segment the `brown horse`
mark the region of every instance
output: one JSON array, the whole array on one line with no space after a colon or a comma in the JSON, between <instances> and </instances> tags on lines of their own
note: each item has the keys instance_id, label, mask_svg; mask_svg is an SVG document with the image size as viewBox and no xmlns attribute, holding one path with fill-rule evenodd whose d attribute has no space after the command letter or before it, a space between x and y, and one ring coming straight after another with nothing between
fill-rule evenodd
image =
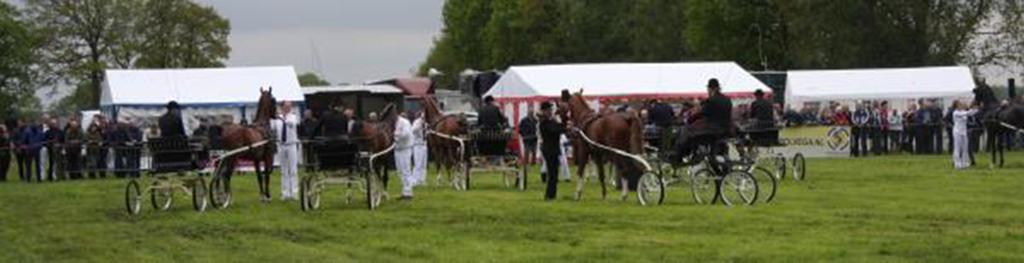
<instances>
[{"instance_id":1,"label":"brown horse","mask_svg":"<svg viewBox=\"0 0 1024 263\"><path fill-rule=\"evenodd\" d=\"M633 154L642 154L643 146L642 121L636 113L595 113L583 99L582 90L571 95L565 90L558 106L558 113L563 120L571 120L572 125L592 140L597 143ZM608 162L615 164L619 184L622 188L622 200L626 199L629 189L634 189L642 172L641 166L633 160L594 146L585 141L577 132L570 132L566 135L571 138L575 162L578 168L577 173L578 178L575 198L579 201L582 197L583 186L585 175L585 169L588 161L593 161L597 167L598 176L602 189L602 199L606 198L607 194L604 165Z\"/></svg>"},{"instance_id":2,"label":"brown horse","mask_svg":"<svg viewBox=\"0 0 1024 263\"><path fill-rule=\"evenodd\" d=\"M438 185L441 185L441 173L443 167L446 172L448 179L452 181L452 175L453 169L460 165L464 165L463 170L465 180L468 180L469 174L469 162L465 152L465 146L450 138L445 138L444 135L451 136L465 138L468 133L468 125L464 117L456 115L444 115L441 111L435 99L431 95L423 96L423 108L426 122L429 130L443 135L431 134L427 136L428 149L430 150L430 156L435 162L438 172L437 179ZM460 187L468 187L468 182L454 182L455 183L466 183Z\"/></svg>"},{"instance_id":3,"label":"brown horse","mask_svg":"<svg viewBox=\"0 0 1024 263\"><path fill-rule=\"evenodd\" d=\"M361 148L373 153L378 153L383 151L390 147L394 142L394 126L398 116L398 111L395 105L389 103L383 109L380 116L380 121L372 122L363 121L356 124L353 128L352 136L357 137ZM377 172L386 188L388 181L388 174L387 172L388 162L382 161L377 161L373 170Z\"/></svg>"},{"instance_id":4,"label":"brown horse","mask_svg":"<svg viewBox=\"0 0 1024 263\"><path fill-rule=\"evenodd\" d=\"M264 91L261 86L255 120L250 124L245 126L234 124L223 127L222 140L225 149L236 149L249 146L265 140L271 140L272 136L270 132L270 121L276 114L275 100L272 94L272 88ZM273 163L276 152L276 143L269 142L258 147L254 147L242 153L228 157L222 161L228 164L223 174L217 175L225 178L225 188L230 190L230 178L236 168L239 159L252 160L254 166L260 193L261 201L268 202L271 198L269 186L270 176L273 170Z\"/></svg>"}]
</instances>

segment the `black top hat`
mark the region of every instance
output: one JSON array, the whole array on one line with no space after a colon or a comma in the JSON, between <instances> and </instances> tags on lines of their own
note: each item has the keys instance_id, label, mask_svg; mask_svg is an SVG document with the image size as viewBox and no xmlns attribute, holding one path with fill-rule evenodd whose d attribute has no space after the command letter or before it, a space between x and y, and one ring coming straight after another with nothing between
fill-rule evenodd
<instances>
[{"instance_id":1,"label":"black top hat","mask_svg":"<svg viewBox=\"0 0 1024 263\"><path fill-rule=\"evenodd\" d=\"M756 91L755 89L754 96L757 97L761 97L765 94L764 93L761 89L757 89Z\"/></svg>"},{"instance_id":2,"label":"black top hat","mask_svg":"<svg viewBox=\"0 0 1024 263\"><path fill-rule=\"evenodd\" d=\"M708 81L707 88L720 88L720 86L719 82L716 78L712 78Z\"/></svg>"},{"instance_id":3,"label":"black top hat","mask_svg":"<svg viewBox=\"0 0 1024 263\"><path fill-rule=\"evenodd\" d=\"M485 97L484 100L485 103L490 103L494 101L494 97L489 95Z\"/></svg>"},{"instance_id":4,"label":"black top hat","mask_svg":"<svg viewBox=\"0 0 1024 263\"><path fill-rule=\"evenodd\" d=\"M180 106L177 102L172 100L173 101L168 102L168 103L166 106L166 107L168 110L175 109L180 109Z\"/></svg>"}]
</instances>

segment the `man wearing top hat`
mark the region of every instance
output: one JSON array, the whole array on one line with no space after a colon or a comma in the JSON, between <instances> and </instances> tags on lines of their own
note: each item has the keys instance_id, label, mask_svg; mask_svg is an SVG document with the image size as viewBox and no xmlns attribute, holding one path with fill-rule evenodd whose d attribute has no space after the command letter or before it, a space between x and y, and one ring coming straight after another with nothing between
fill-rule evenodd
<instances>
[{"instance_id":1,"label":"man wearing top hat","mask_svg":"<svg viewBox=\"0 0 1024 263\"><path fill-rule=\"evenodd\" d=\"M179 104L175 101L171 101L166 105L167 112L162 116L158 120L161 137L167 138L172 137L185 137L186 135L185 130L181 116Z\"/></svg>"}]
</instances>

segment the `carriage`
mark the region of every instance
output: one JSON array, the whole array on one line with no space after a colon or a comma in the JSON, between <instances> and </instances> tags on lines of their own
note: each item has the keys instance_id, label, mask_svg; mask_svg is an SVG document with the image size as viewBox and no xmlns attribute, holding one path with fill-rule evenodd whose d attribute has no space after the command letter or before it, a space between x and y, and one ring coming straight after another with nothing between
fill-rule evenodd
<instances>
[{"instance_id":1,"label":"carriage","mask_svg":"<svg viewBox=\"0 0 1024 263\"><path fill-rule=\"evenodd\" d=\"M346 187L345 195L347 204L352 202L354 192L359 191L365 195L367 208L371 210L376 209L387 195L384 180L388 158L394 150L394 144L379 152L370 152L363 148L359 138L351 138L343 136L336 138L321 138L303 142L306 169L300 175L299 186L300 208L304 211L312 211L320 208L322 196L329 185L341 185Z\"/></svg>"},{"instance_id":2,"label":"carriage","mask_svg":"<svg viewBox=\"0 0 1024 263\"><path fill-rule=\"evenodd\" d=\"M203 173L199 172L200 164L199 156L202 150L201 144L183 137L172 137L168 138L154 138L147 141L146 146L152 157L151 167L148 172L152 179L141 177L133 177L127 183L125 193L125 201L127 212L132 215L140 213L145 193L148 193L152 208L159 210L168 210L173 204L174 191L180 190L190 197L194 211L202 212L206 210L208 203L207 196L208 192Z\"/></svg>"}]
</instances>

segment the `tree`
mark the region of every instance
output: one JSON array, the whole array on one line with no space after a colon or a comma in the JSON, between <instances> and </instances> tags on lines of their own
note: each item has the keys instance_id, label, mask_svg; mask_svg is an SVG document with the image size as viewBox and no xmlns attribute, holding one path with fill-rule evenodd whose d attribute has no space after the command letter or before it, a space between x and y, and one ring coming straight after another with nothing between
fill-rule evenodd
<instances>
[{"instance_id":1,"label":"tree","mask_svg":"<svg viewBox=\"0 0 1024 263\"><path fill-rule=\"evenodd\" d=\"M231 51L226 40L231 26L212 9L184 0L25 0L30 19L39 26L44 35L43 57L46 67L42 68L50 77L46 83L60 83L90 90L73 93L90 96L88 98L70 97L63 104L69 108L94 108L98 106L104 72L107 68L166 68L221 67Z\"/></svg>"},{"instance_id":2,"label":"tree","mask_svg":"<svg viewBox=\"0 0 1024 263\"><path fill-rule=\"evenodd\" d=\"M38 102L34 96L35 87L33 88L35 47L39 43L37 37L28 24L23 21L18 11L13 6L0 1L0 116L8 117L13 116L20 112L37 106Z\"/></svg>"},{"instance_id":3,"label":"tree","mask_svg":"<svg viewBox=\"0 0 1024 263\"><path fill-rule=\"evenodd\" d=\"M298 76L299 85L303 87L312 86L329 86L330 84L329 82L323 79L315 73L311 72L307 72Z\"/></svg>"}]
</instances>

